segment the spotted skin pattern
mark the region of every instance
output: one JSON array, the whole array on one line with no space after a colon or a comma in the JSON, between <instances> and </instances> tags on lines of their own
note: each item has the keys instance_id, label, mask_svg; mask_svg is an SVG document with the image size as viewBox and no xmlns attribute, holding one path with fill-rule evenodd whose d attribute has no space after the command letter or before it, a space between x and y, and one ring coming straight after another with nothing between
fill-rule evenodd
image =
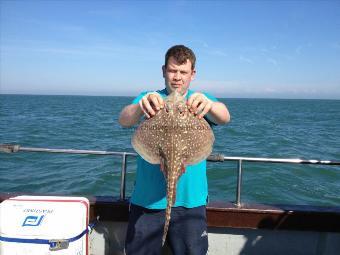
<instances>
[{"instance_id":1,"label":"spotted skin pattern","mask_svg":"<svg viewBox=\"0 0 340 255\"><path fill-rule=\"evenodd\" d=\"M200 119L188 110L185 98L175 91L165 99L165 107L158 112L155 116L142 122L135 132L132 138L132 145L138 154L147 161L152 164L159 164L166 180L167 186L167 199L166 216L162 241L163 246L167 236L171 213L171 208L174 204L176 200L176 192L177 182L180 177L185 171L185 166L195 164L205 159L210 155L214 141L214 135L209 125L205 119Z\"/></svg>"}]
</instances>

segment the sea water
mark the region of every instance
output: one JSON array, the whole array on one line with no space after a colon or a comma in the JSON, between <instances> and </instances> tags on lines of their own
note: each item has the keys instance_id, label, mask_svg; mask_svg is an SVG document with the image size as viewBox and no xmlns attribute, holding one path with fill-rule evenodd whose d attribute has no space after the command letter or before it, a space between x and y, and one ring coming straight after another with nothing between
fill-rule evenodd
<instances>
[{"instance_id":1,"label":"sea water","mask_svg":"<svg viewBox=\"0 0 340 255\"><path fill-rule=\"evenodd\" d=\"M231 121L228 125L214 127L215 141L213 153L220 153L226 156L259 157L317 159L340 161L340 100L235 99L219 99L227 105L231 114ZM123 151L133 152L130 140L135 128L121 128L118 122L120 110L132 101L130 97L62 96L4 95L0 95L0 143L9 143L18 144L24 147L31 147ZM121 156L76 155L23 152L10 154L0 153L0 192L16 192L77 195L108 195L119 196L120 184ZM254 163L243 162L242 202L282 204L340 205L340 166ZM235 201L237 162L222 162L214 163L208 162L209 200ZM136 168L135 158L129 156L127 170L127 197L133 189Z\"/></svg>"}]
</instances>

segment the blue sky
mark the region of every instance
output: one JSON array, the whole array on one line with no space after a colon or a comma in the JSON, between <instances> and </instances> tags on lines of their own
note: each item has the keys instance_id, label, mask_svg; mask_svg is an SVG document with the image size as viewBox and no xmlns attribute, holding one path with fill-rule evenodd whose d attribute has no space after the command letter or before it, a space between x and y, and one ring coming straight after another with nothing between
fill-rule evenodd
<instances>
[{"instance_id":1,"label":"blue sky","mask_svg":"<svg viewBox=\"0 0 340 255\"><path fill-rule=\"evenodd\" d=\"M197 78L191 85L191 89L210 92L218 97L302 98L323 98L340 99L340 1L83 1L12 1L0 0L1 13L0 20L0 93L41 94L118 95L135 95L144 90L155 90L164 87L161 68L166 50L174 44L184 44L192 48L197 56Z\"/></svg>"}]
</instances>

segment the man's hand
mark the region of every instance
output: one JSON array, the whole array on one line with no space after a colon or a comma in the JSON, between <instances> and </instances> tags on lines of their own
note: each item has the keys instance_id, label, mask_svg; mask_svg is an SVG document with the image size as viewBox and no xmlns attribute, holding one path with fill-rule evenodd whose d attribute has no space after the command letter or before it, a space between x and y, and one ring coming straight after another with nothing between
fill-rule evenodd
<instances>
[{"instance_id":1,"label":"man's hand","mask_svg":"<svg viewBox=\"0 0 340 255\"><path fill-rule=\"evenodd\" d=\"M140 107L146 117L149 118L153 117L158 111L164 107L164 101L160 94L156 92L149 92L140 99L139 104Z\"/></svg>"},{"instance_id":2,"label":"man's hand","mask_svg":"<svg viewBox=\"0 0 340 255\"><path fill-rule=\"evenodd\" d=\"M197 117L201 119L202 118L211 110L213 103L213 101L207 98L204 94L200 93L194 93L194 94L190 96L189 100L187 102L188 107L190 111L194 113Z\"/></svg>"}]
</instances>

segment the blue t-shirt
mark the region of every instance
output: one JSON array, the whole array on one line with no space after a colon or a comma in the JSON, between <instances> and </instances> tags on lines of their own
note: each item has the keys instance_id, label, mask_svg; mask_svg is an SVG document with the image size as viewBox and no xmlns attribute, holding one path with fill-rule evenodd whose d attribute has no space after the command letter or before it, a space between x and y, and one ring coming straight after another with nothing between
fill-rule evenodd
<instances>
[{"instance_id":1,"label":"blue t-shirt","mask_svg":"<svg viewBox=\"0 0 340 255\"><path fill-rule=\"evenodd\" d=\"M137 160L137 170L135 186L131 199L131 203L150 209L166 209L166 182L163 173L160 169L160 164L151 164L139 156ZM208 193L207 177L206 172L206 159L194 165L187 165L185 171L179 179L177 185L176 196L176 200L174 207L182 206L187 208L191 208L199 206L206 205L207 201ZM137 104L139 101L147 92L143 92L133 100L132 104ZM163 88L163 90L156 91L164 98L168 96L167 90ZM211 101L217 101L216 98L208 94L204 93ZM194 92L189 89L185 99L188 99Z\"/></svg>"}]
</instances>

